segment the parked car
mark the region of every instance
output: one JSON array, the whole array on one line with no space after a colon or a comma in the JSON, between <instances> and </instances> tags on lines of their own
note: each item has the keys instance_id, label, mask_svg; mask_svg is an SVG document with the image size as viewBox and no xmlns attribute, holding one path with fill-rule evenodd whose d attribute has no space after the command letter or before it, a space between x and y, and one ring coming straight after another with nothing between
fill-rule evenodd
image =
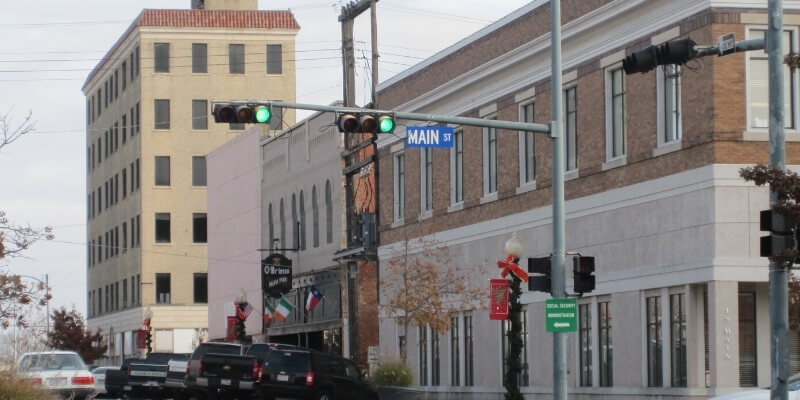
<instances>
[{"instance_id":1,"label":"parked car","mask_svg":"<svg viewBox=\"0 0 800 400\"><path fill-rule=\"evenodd\" d=\"M184 360L188 360L188 355L184 354L178 354L157 352L153 352L148 354L145 360L141 361L138 360L130 363L127 369L128 380L126 390L131 398L166 398L167 393L164 386L167 375L168 363L171 359Z\"/></svg>"},{"instance_id":2,"label":"parked car","mask_svg":"<svg viewBox=\"0 0 800 400\"><path fill-rule=\"evenodd\" d=\"M129 365L134 362L143 361L138 358L128 358L123 360L122 366L112 368L106 371L105 378L105 386L107 394L111 397L118 398L124 396L125 390L129 390L131 389L128 383L128 377L127 370Z\"/></svg>"},{"instance_id":3,"label":"parked car","mask_svg":"<svg viewBox=\"0 0 800 400\"><path fill-rule=\"evenodd\" d=\"M207 388L209 393L215 393L224 397L249 398L256 394L260 369L269 352L278 349L295 349L297 346L273 343L259 343L247 346L247 350L244 355L231 354L207 353L201 357L202 369L200 377L207 379Z\"/></svg>"},{"instance_id":4,"label":"parked car","mask_svg":"<svg viewBox=\"0 0 800 400\"><path fill-rule=\"evenodd\" d=\"M75 351L49 351L47 352L38 352L26 353L20 358L17 368L17 372L22 379L30 380L47 390L65 397L71 397L77 399L84 399L94 392L94 378L81 358Z\"/></svg>"},{"instance_id":5,"label":"parked car","mask_svg":"<svg viewBox=\"0 0 800 400\"><path fill-rule=\"evenodd\" d=\"M187 392L191 395L198 395L203 396L216 397L216 391L209 391L209 377L203 374L204 370L203 360L202 359L206 354L243 355L247 347L240 344L219 342L204 342L197 347L188 360L186 368L186 377L184 382Z\"/></svg>"},{"instance_id":6,"label":"parked car","mask_svg":"<svg viewBox=\"0 0 800 400\"><path fill-rule=\"evenodd\" d=\"M306 349L287 349L269 352L262 367L260 381L258 388L261 399L273 400L279 397L300 398L306 400L378 400L378 394L368 383L364 376L354 362L348 359L338 356Z\"/></svg>"},{"instance_id":7,"label":"parked car","mask_svg":"<svg viewBox=\"0 0 800 400\"><path fill-rule=\"evenodd\" d=\"M770 399L770 388L763 388L761 389L744 389L741 391L720 396L714 397L710 400L766 400ZM788 400L800 400L800 373L790 376L787 384L788 388Z\"/></svg>"},{"instance_id":8,"label":"parked car","mask_svg":"<svg viewBox=\"0 0 800 400\"><path fill-rule=\"evenodd\" d=\"M96 367L91 370L91 373L94 379L94 386L96 395L95 398L105 398L108 394L105 386L106 372L113 369L119 369L119 367L102 366L100 367Z\"/></svg>"}]
</instances>

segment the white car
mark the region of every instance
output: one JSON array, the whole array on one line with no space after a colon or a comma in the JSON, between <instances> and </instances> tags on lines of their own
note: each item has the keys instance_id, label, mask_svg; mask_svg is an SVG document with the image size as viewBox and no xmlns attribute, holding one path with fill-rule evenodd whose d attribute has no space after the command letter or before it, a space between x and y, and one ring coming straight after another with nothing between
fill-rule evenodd
<instances>
[{"instance_id":1,"label":"white car","mask_svg":"<svg viewBox=\"0 0 800 400\"><path fill-rule=\"evenodd\" d=\"M710 400L770 400L770 388L764 388L762 389L746 389L739 392L714 397ZM790 376L788 383L788 400L800 400L800 373Z\"/></svg>"},{"instance_id":2,"label":"white car","mask_svg":"<svg viewBox=\"0 0 800 400\"><path fill-rule=\"evenodd\" d=\"M114 367L109 367L106 366L102 367L98 367L92 370L91 372L94 379L94 387L97 394L96 398L100 398L107 394L105 386L105 380L106 372L110 369L114 369L118 370L120 368L118 366Z\"/></svg>"},{"instance_id":3,"label":"white car","mask_svg":"<svg viewBox=\"0 0 800 400\"><path fill-rule=\"evenodd\" d=\"M26 353L20 358L17 368L17 372L22 379L30 380L48 390L66 397L73 397L77 399L84 399L95 391L94 384L94 379L79 355L72 351L49 351L43 352Z\"/></svg>"}]
</instances>

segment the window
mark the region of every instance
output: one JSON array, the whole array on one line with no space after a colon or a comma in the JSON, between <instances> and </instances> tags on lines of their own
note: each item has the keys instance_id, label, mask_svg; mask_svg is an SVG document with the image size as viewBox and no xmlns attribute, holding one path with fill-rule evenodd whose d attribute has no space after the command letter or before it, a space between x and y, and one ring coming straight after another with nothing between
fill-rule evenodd
<instances>
[{"instance_id":1,"label":"window","mask_svg":"<svg viewBox=\"0 0 800 400\"><path fill-rule=\"evenodd\" d=\"M268 245L269 249L274 247L274 241L275 237L274 233L273 210L272 204L270 203L268 207L268 236L269 240Z\"/></svg>"},{"instance_id":2,"label":"window","mask_svg":"<svg viewBox=\"0 0 800 400\"><path fill-rule=\"evenodd\" d=\"M648 387L659 387L663 386L662 381L662 339L661 316L661 301L660 297L655 296L646 298L647 348L647 365Z\"/></svg>"},{"instance_id":3,"label":"window","mask_svg":"<svg viewBox=\"0 0 800 400\"><path fill-rule=\"evenodd\" d=\"M279 212L280 234L280 243L282 247L286 244L285 236L286 232L285 221L285 217L284 202L282 198L279 207Z\"/></svg>"},{"instance_id":4,"label":"window","mask_svg":"<svg viewBox=\"0 0 800 400\"><path fill-rule=\"evenodd\" d=\"M319 220L318 199L317 190L315 184L312 188L312 235L313 247L315 248L319 246Z\"/></svg>"},{"instance_id":5,"label":"window","mask_svg":"<svg viewBox=\"0 0 800 400\"><path fill-rule=\"evenodd\" d=\"M102 287L97 289L97 313L98 315L102 314L103 306L102 300L103 298L103 289Z\"/></svg>"},{"instance_id":6,"label":"window","mask_svg":"<svg viewBox=\"0 0 800 400\"><path fill-rule=\"evenodd\" d=\"M397 221L404 219L404 206L405 190L404 173L405 175L404 156L403 152L394 156L394 219Z\"/></svg>"},{"instance_id":7,"label":"window","mask_svg":"<svg viewBox=\"0 0 800 400\"><path fill-rule=\"evenodd\" d=\"M206 157L204 156L192 156L192 186L207 186L207 181Z\"/></svg>"},{"instance_id":8,"label":"window","mask_svg":"<svg viewBox=\"0 0 800 400\"><path fill-rule=\"evenodd\" d=\"M473 386L474 382L473 335L472 318L470 314L463 317L464 323L464 349L465 353L464 368L464 386Z\"/></svg>"},{"instance_id":9,"label":"window","mask_svg":"<svg viewBox=\"0 0 800 400\"><path fill-rule=\"evenodd\" d=\"M123 222L121 232L122 230L122 250L124 254L127 251L128 245L128 239L127 222Z\"/></svg>"},{"instance_id":10,"label":"window","mask_svg":"<svg viewBox=\"0 0 800 400\"><path fill-rule=\"evenodd\" d=\"M192 100L192 121L191 125L193 130L208 130L208 106L206 100Z\"/></svg>"},{"instance_id":11,"label":"window","mask_svg":"<svg viewBox=\"0 0 800 400\"><path fill-rule=\"evenodd\" d=\"M127 61L123 61L121 67L122 75L121 73L122 81L122 86L123 92L126 88L127 80Z\"/></svg>"},{"instance_id":12,"label":"window","mask_svg":"<svg viewBox=\"0 0 800 400\"><path fill-rule=\"evenodd\" d=\"M267 74L282 74L282 45L279 44L275 45L267 45L267 58L266 62L267 68Z\"/></svg>"},{"instance_id":13,"label":"window","mask_svg":"<svg viewBox=\"0 0 800 400\"><path fill-rule=\"evenodd\" d=\"M273 106L272 109L272 116L269 122L269 130L280 130L282 127L283 107Z\"/></svg>"},{"instance_id":14,"label":"window","mask_svg":"<svg viewBox=\"0 0 800 400\"><path fill-rule=\"evenodd\" d=\"M671 387L687 387L687 351L686 318L684 294L672 294L670 297L670 304L671 358Z\"/></svg>"},{"instance_id":15,"label":"window","mask_svg":"<svg viewBox=\"0 0 800 400\"><path fill-rule=\"evenodd\" d=\"M680 77L682 73L681 66L677 65L665 65L658 68L657 72L658 118L658 145L660 146L681 140L682 135L681 112L681 96Z\"/></svg>"},{"instance_id":16,"label":"window","mask_svg":"<svg viewBox=\"0 0 800 400\"><path fill-rule=\"evenodd\" d=\"M757 363L756 340L756 302L755 293L751 292L742 292L738 294L739 316L738 329L739 327L739 384L743 387L755 387L757 384Z\"/></svg>"},{"instance_id":17,"label":"window","mask_svg":"<svg viewBox=\"0 0 800 400\"><path fill-rule=\"evenodd\" d=\"M565 163L566 172L578 169L577 156L577 88L573 86L564 90L564 124L562 132L565 136L565 140L564 145L566 154Z\"/></svg>"},{"instance_id":18,"label":"window","mask_svg":"<svg viewBox=\"0 0 800 400\"><path fill-rule=\"evenodd\" d=\"M433 175L432 152L433 148L420 148L420 172L421 210L424 212L432 210L433 186Z\"/></svg>"},{"instance_id":19,"label":"window","mask_svg":"<svg viewBox=\"0 0 800 400\"><path fill-rule=\"evenodd\" d=\"M169 43L154 43L154 72L169 73L169 67L170 47Z\"/></svg>"},{"instance_id":20,"label":"window","mask_svg":"<svg viewBox=\"0 0 800 400\"><path fill-rule=\"evenodd\" d=\"M208 73L207 52L207 44L203 43L192 43L192 73Z\"/></svg>"},{"instance_id":21,"label":"window","mask_svg":"<svg viewBox=\"0 0 800 400\"><path fill-rule=\"evenodd\" d=\"M194 273L194 303L200 303L204 304L208 302L208 292L207 277L207 273Z\"/></svg>"},{"instance_id":22,"label":"window","mask_svg":"<svg viewBox=\"0 0 800 400\"><path fill-rule=\"evenodd\" d=\"M626 155L625 111L625 85L623 69L621 68L609 69L606 73L606 160L616 159Z\"/></svg>"},{"instance_id":23,"label":"window","mask_svg":"<svg viewBox=\"0 0 800 400\"><path fill-rule=\"evenodd\" d=\"M123 293L122 294L123 304L123 308L127 308L128 306L128 290L127 279L123 279L122 284L122 289Z\"/></svg>"},{"instance_id":24,"label":"window","mask_svg":"<svg viewBox=\"0 0 800 400\"><path fill-rule=\"evenodd\" d=\"M155 186L170 186L170 156L155 156Z\"/></svg>"},{"instance_id":25,"label":"window","mask_svg":"<svg viewBox=\"0 0 800 400\"><path fill-rule=\"evenodd\" d=\"M535 132L520 132L519 134L519 148L520 182L520 186L530 183L535 181ZM531 102L520 106L520 122L533 123L534 115L534 103Z\"/></svg>"},{"instance_id":26,"label":"window","mask_svg":"<svg viewBox=\"0 0 800 400\"><path fill-rule=\"evenodd\" d=\"M431 332L431 347L430 345L431 353L431 386L440 386L440 363L439 340L439 335L437 331L432 329Z\"/></svg>"},{"instance_id":27,"label":"window","mask_svg":"<svg viewBox=\"0 0 800 400\"><path fill-rule=\"evenodd\" d=\"M768 75L768 59L767 54L764 50L747 52L748 59L748 93L750 128L769 128L769 98ZM785 128L795 129L795 85L797 72L792 72L787 65L783 65L784 79L783 85L784 95ZM794 50L796 46L793 40L793 31L785 30L782 37L782 56L786 55L790 50ZM760 39L765 38L765 29L749 29L748 34L748 39Z\"/></svg>"},{"instance_id":28,"label":"window","mask_svg":"<svg viewBox=\"0 0 800 400\"><path fill-rule=\"evenodd\" d=\"M127 115L123 114L121 117L122 135L122 143L125 144L127 139Z\"/></svg>"},{"instance_id":29,"label":"window","mask_svg":"<svg viewBox=\"0 0 800 400\"><path fill-rule=\"evenodd\" d=\"M244 44L229 44L229 74L244 74L245 70L245 63Z\"/></svg>"},{"instance_id":30,"label":"window","mask_svg":"<svg viewBox=\"0 0 800 400\"><path fill-rule=\"evenodd\" d=\"M485 128L483 130L483 166L484 188L484 195L488 195L497 192L497 133L496 128ZM496 117L493 117L489 120L496 120Z\"/></svg>"},{"instance_id":31,"label":"window","mask_svg":"<svg viewBox=\"0 0 800 400\"><path fill-rule=\"evenodd\" d=\"M333 223L332 200L331 185L329 180L327 179L325 189L325 195L326 217L326 243L331 244L333 241L333 234L332 236L333 228Z\"/></svg>"},{"instance_id":32,"label":"window","mask_svg":"<svg viewBox=\"0 0 800 400\"><path fill-rule=\"evenodd\" d=\"M155 281L156 299L156 304L171 304L171 280L170 273L157 273Z\"/></svg>"},{"instance_id":33,"label":"window","mask_svg":"<svg viewBox=\"0 0 800 400\"><path fill-rule=\"evenodd\" d=\"M137 102L134 107L135 113L135 120L135 129L136 133L140 132L140 103Z\"/></svg>"},{"instance_id":34,"label":"window","mask_svg":"<svg viewBox=\"0 0 800 400\"><path fill-rule=\"evenodd\" d=\"M456 131L454 134L454 144L451 153L451 204L458 204L464 201L464 184L463 161L463 131Z\"/></svg>"},{"instance_id":35,"label":"window","mask_svg":"<svg viewBox=\"0 0 800 400\"><path fill-rule=\"evenodd\" d=\"M299 202L300 221L299 222L300 247L301 251L306 249L306 223L305 204L304 193L301 189L300 193Z\"/></svg>"},{"instance_id":36,"label":"window","mask_svg":"<svg viewBox=\"0 0 800 400\"><path fill-rule=\"evenodd\" d=\"M170 213L155 213L155 243L170 243L171 239L170 226Z\"/></svg>"},{"instance_id":37,"label":"window","mask_svg":"<svg viewBox=\"0 0 800 400\"><path fill-rule=\"evenodd\" d=\"M598 302L599 336L598 344L599 348L599 385L602 387L609 387L613 386L613 348L611 324L611 320L612 316L610 306L610 301Z\"/></svg>"},{"instance_id":38,"label":"window","mask_svg":"<svg viewBox=\"0 0 800 400\"><path fill-rule=\"evenodd\" d=\"M170 100L166 99L155 99L154 118L154 129L170 129Z\"/></svg>"},{"instance_id":39,"label":"window","mask_svg":"<svg viewBox=\"0 0 800 400\"><path fill-rule=\"evenodd\" d=\"M292 202L291 206L292 218L292 230L293 234L292 237L293 241L292 244L292 248L296 249L299 248L299 231L298 220L296 195L292 193Z\"/></svg>"},{"instance_id":40,"label":"window","mask_svg":"<svg viewBox=\"0 0 800 400\"><path fill-rule=\"evenodd\" d=\"M428 361L427 357L428 353L427 326L418 326L419 340L419 386L428 386Z\"/></svg>"},{"instance_id":41,"label":"window","mask_svg":"<svg viewBox=\"0 0 800 400\"><path fill-rule=\"evenodd\" d=\"M450 356L451 386L460 386L460 361L459 354L460 350L459 333L459 317L451 317L450 342Z\"/></svg>"},{"instance_id":42,"label":"window","mask_svg":"<svg viewBox=\"0 0 800 400\"><path fill-rule=\"evenodd\" d=\"M207 213L193 213L193 243L207 243Z\"/></svg>"},{"instance_id":43,"label":"window","mask_svg":"<svg viewBox=\"0 0 800 400\"><path fill-rule=\"evenodd\" d=\"M580 386L592 386L592 366L591 319L591 304L579 304L579 342L580 372Z\"/></svg>"}]
</instances>

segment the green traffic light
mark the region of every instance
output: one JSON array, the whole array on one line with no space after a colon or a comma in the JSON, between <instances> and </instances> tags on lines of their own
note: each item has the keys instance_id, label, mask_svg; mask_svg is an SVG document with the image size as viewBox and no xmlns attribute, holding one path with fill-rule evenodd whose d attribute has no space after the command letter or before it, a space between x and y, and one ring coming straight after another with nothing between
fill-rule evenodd
<instances>
[{"instance_id":1,"label":"green traffic light","mask_svg":"<svg viewBox=\"0 0 800 400\"><path fill-rule=\"evenodd\" d=\"M389 116L382 116L379 120L379 132L382 133L392 133L395 127L395 122L393 118Z\"/></svg>"},{"instance_id":2,"label":"green traffic light","mask_svg":"<svg viewBox=\"0 0 800 400\"><path fill-rule=\"evenodd\" d=\"M257 106L255 110L255 118L257 123L266 123L270 121L271 117L271 110L266 106Z\"/></svg>"}]
</instances>

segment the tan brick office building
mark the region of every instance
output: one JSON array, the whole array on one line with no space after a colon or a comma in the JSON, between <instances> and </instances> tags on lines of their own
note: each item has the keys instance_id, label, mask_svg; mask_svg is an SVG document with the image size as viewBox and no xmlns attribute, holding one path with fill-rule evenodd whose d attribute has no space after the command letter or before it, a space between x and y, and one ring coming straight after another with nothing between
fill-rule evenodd
<instances>
[{"instance_id":1,"label":"tan brick office building","mask_svg":"<svg viewBox=\"0 0 800 400\"><path fill-rule=\"evenodd\" d=\"M137 352L134 341L146 310L151 308L155 351L189 352L205 335L208 326L206 164L205 155L244 131L244 126L214 124L210 114L210 101L232 99L270 99L290 101L295 100L295 39L299 26L290 11L258 11L257 0L191 1L191 10L143 10L90 74L83 87L87 111L87 228L88 322L90 329L101 329L110 338L109 361L119 363L121 358ZM293 124L295 112L288 110L264 131L280 129L282 123Z\"/></svg>"},{"instance_id":2,"label":"tan brick office building","mask_svg":"<svg viewBox=\"0 0 800 400\"><path fill-rule=\"evenodd\" d=\"M759 257L758 211L768 207L768 191L745 182L737 175L740 167L768 161L766 59L763 51L704 58L678 68L662 67L649 73L627 76L621 71L623 57L646 46L689 36L699 44L715 44L718 36L732 31L739 41L763 36L767 20L765 2L697 0L653 1L563 0L563 50L564 132L566 136L566 250L596 257L597 290L579 300L580 331L569 335L569 396L620 398L701 398L746 387L769 386L767 260ZM454 149L425 151L405 147L401 137L386 136L379 142L381 269L408 239L424 235L449 248L454 263L469 265L486 262L490 274L465 277L480 282L499 276L493 262L504 257L502 244L517 231L529 257L548 256L552 247L551 143L547 135L457 126ZM550 102L549 1L538 0L379 86L382 108L414 112L545 123L551 120ZM399 343L408 343L409 364L415 367L419 385L443 398L501 398L504 344L502 324L489 320L486 310L463 310L451 331L438 335L414 329L407 339L393 319L381 318L381 359L397 358ZM552 385L552 339L544 327L543 293L523 293L525 336L523 384L526 398L549 398ZM787 71L787 164L800 164L796 140L800 140L797 75ZM785 46L797 52L800 11L797 3L784 4ZM791 372L800 371L800 353L796 332L791 332Z\"/></svg>"}]
</instances>

